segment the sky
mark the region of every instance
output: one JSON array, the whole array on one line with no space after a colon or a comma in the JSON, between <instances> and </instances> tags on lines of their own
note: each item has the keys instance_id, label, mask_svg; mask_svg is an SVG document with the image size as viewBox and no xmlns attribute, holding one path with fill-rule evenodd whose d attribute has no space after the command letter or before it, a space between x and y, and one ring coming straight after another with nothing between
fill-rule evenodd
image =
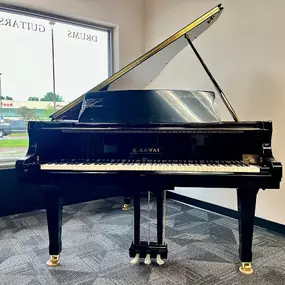
<instances>
[{"instance_id":1,"label":"sky","mask_svg":"<svg viewBox=\"0 0 285 285\"><path fill-rule=\"evenodd\" d=\"M2 73L2 96L11 96L15 100L25 101L30 97L44 97L45 93L53 91L52 54L51 27L48 20L8 13L0 11L0 73ZM54 24L54 41L56 90L56 94L61 95L66 102L70 102L101 82L108 77L108 32L57 22Z\"/></svg>"}]
</instances>

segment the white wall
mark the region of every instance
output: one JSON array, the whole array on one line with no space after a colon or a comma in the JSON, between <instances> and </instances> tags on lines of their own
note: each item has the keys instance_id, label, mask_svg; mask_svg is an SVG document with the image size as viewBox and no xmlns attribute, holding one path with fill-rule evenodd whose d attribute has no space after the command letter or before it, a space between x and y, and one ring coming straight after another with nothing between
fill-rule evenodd
<instances>
[{"instance_id":1,"label":"white wall","mask_svg":"<svg viewBox=\"0 0 285 285\"><path fill-rule=\"evenodd\" d=\"M200 53L228 97L242 120L272 120L274 129L272 145L275 157L285 165L284 131L285 113L285 55L284 18L285 0L270 1L266 0L228 0L224 1L208 0L146 0L145 19L146 23L145 34L145 45L146 51L222 1L225 9L216 23L196 40L195 44ZM186 48L173 61L151 86L158 88L203 89L212 89L212 85L195 58L191 49ZM285 224L285 187L283 182L280 190L271 190L261 191L258 196L256 216L280 223ZM227 189L188 189L177 189L177 192L194 198L234 209L236 209L236 191ZM223 119L229 119L223 109L222 113Z\"/></svg>"},{"instance_id":2,"label":"white wall","mask_svg":"<svg viewBox=\"0 0 285 285\"><path fill-rule=\"evenodd\" d=\"M144 14L143 12L144 4L143 0L8 0L0 1L0 3L4 3L16 5L70 17L90 21L96 23L104 23L115 28L115 72L119 67L121 68L139 56L144 52L144 42L143 35L144 25L143 18Z\"/></svg>"},{"instance_id":3,"label":"white wall","mask_svg":"<svg viewBox=\"0 0 285 285\"><path fill-rule=\"evenodd\" d=\"M62 0L14 0L0 2L17 5L80 19L96 22L102 22L116 27L116 45L115 58L116 69L125 65L139 56L145 51L151 48L220 2L224 4L225 10L219 20L194 43L232 103L242 120L263 120L272 119L274 124L273 147L275 156L279 161L285 162L285 150L282 145L284 139L283 128L285 117L283 110L285 106L285 58L284 54L285 46L283 11L285 7L285 1L281 0L270 1L266 0L227 0L223 1L209 0ZM186 48L165 70L150 87L190 89L213 89L211 85L190 49ZM285 209L283 205L285 200L285 187L282 182L281 190L269 190L259 193L257 204L257 216L280 223L285 223ZM180 193L198 199L231 208L236 209L236 191L225 189L176 189ZM231 118L222 110L223 119Z\"/></svg>"}]
</instances>

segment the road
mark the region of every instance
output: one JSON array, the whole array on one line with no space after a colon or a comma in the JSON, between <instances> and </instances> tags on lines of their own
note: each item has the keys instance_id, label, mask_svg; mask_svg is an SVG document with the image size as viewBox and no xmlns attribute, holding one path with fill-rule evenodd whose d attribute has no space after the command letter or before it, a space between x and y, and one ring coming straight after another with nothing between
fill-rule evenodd
<instances>
[{"instance_id":1,"label":"road","mask_svg":"<svg viewBox=\"0 0 285 285\"><path fill-rule=\"evenodd\" d=\"M25 155L27 151L27 147L8 147L6 148L0 148L0 162L1 164L1 160L14 159L20 158L25 156Z\"/></svg>"},{"instance_id":2,"label":"road","mask_svg":"<svg viewBox=\"0 0 285 285\"><path fill-rule=\"evenodd\" d=\"M26 139L29 137L23 136L6 136L2 138L2 140L9 139L9 140L22 139Z\"/></svg>"}]
</instances>

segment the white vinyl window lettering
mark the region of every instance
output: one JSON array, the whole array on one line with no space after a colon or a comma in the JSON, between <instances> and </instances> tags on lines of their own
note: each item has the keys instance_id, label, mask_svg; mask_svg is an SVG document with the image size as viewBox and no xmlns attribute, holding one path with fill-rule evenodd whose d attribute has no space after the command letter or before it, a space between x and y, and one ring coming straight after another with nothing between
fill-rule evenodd
<instances>
[{"instance_id":1,"label":"white vinyl window lettering","mask_svg":"<svg viewBox=\"0 0 285 285\"><path fill-rule=\"evenodd\" d=\"M40 15L36 17L25 14L11 13L0 9L0 164L22 157L26 154L28 144L27 125L28 120L49 120L49 116L105 79L109 76L110 56L110 48L109 43L110 31L90 26L84 26L79 23L72 23L51 19Z\"/></svg>"}]
</instances>

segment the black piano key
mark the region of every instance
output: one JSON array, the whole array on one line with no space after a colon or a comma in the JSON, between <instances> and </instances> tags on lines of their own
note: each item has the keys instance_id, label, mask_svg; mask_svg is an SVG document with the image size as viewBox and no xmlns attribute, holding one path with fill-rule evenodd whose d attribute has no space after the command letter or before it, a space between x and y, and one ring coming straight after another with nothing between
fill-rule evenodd
<instances>
[{"instance_id":1,"label":"black piano key","mask_svg":"<svg viewBox=\"0 0 285 285\"><path fill-rule=\"evenodd\" d=\"M242 166L249 167L249 164L242 161L241 160Z\"/></svg>"},{"instance_id":2,"label":"black piano key","mask_svg":"<svg viewBox=\"0 0 285 285\"><path fill-rule=\"evenodd\" d=\"M233 161L235 160L231 161L233 165L238 166L236 167L240 167L243 166L239 163L237 162L239 161Z\"/></svg>"}]
</instances>

